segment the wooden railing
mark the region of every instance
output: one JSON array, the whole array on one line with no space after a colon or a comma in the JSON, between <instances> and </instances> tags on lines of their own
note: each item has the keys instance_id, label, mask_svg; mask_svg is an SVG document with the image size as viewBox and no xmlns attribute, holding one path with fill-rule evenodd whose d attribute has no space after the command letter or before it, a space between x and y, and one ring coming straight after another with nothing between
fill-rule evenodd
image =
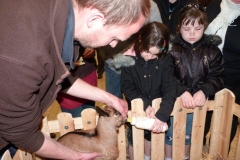
<instances>
[{"instance_id":1,"label":"wooden railing","mask_svg":"<svg viewBox=\"0 0 240 160\"><path fill-rule=\"evenodd\" d=\"M233 114L240 118L240 106L235 103L235 97L232 92L226 89L224 89L215 94L215 99L206 103L205 106L196 108L193 110L184 108L179 98L175 101L174 109L171 115L174 117L173 128L173 160L180 160L184 158L186 123L186 117L187 113L193 113L194 115L192 129L190 156L190 160L201 160L202 158L203 135L206 115L206 111L212 110L213 114L212 121L210 144L208 159L220 159L227 160L228 154L228 150L230 139L230 134ZM42 131L49 136L52 133L60 132L60 136L68 132L73 131L76 129L90 129L96 127L98 116L94 109L85 109L82 113L82 117L74 118L68 113L60 113L57 120L48 121L46 116L43 120ZM160 134L152 134L151 147L151 160L164 160L164 140L165 132ZM133 127L133 144L134 160L144 160L144 141L143 130ZM127 147L125 126L121 126L119 130L119 134L118 138L120 155L119 154L118 160L126 160L126 147ZM143 103L141 99L136 99L132 101L132 110L128 114L129 117L134 116L140 116L145 115L143 108ZM41 160L41 158L33 156L29 156L26 152L18 150L18 153L14 156L19 156L13 160L33 160L31 159ZM238 134L238 142L235 159L240 159L240 138ZM161 98L153 100L152 106L157 110L161 101ZM1 159L4 160L12 160L6 151L5 156L9 159Z\"/></svg>"}]
</instances>

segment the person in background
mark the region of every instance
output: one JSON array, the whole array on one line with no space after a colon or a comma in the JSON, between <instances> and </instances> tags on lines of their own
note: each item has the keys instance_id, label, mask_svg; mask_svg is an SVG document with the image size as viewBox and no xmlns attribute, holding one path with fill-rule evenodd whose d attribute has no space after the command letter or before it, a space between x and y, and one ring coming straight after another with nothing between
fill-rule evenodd
<instances>
[{"instance_id":1,"label":"person in background","mask_svg":"<svg viewBox=\"0 0 240 160\"><path fill-rule=\"evenodd\" d=\"M151 126L150 131L145 130L145 143L144 141L145 160L150 160L151 148L151 132L156 133L163 132L163 127L168 128L167 122L173 109L174 103L176 99L176 86L177 82L173 75L173 71L171 55L167 54L168 50L168 46L170 34L169 30L167 26L161 23L155 22L149 23L141 29L135 41L133 48L136 56L131 57L135 60L135 64L131 66L121 68L121 88L130 107L132 99L141 98L144 104L144 109L147 117L156 119L153 125ZM160 105L160 109L155 111L152 107L152 102L154 99L162 97L162 101ZM129 147L132 147L132 140L131 127L128 135ZM130 160L134 160L133 153L129 153Z\"/></svg>"},{"instance_id":2,"label":"person in background","mask_svg":"<svg viewBox=\"0 0 240 160\"><path fill-rule=\"evenodd\" d=\"M214 34L220 36L222 39L222 43L218 47L222 52L224 60L224 71L225 75L224 88L226 88L233 92L235 96L235 102L240 105L240 62L239 64L240 58L240 41L238 40L240 36L240 0L213 0L207 7L207 12L209 25L205 32L207 34ZM232 142L236 134L237 129L238 125L238 116L233 115L232 127L230 139L229 148L230 149L231 142ZM206 119L204 138L203 144L207 143L206 142L206 135L209 131L211 122L212 112L208 112Z\"/></svg>"},{"instance_id":3,"label":"person in background","mask_svg":"<svg viewBox=\"0 0 240 160\"><path fill-rule=\"evenodd\" d=\"M100 54L100 51L97 47L96 51L97 59L97 77L98 79L102 79L103 77L104 72L105 70L104 65L104 61Z\"/></svg>"},{"instance_id":4,"label":"person in background","mask_svg":"<svg viewBox=\"0 0 240 160\"><path fill-rule=\"evenodd\" d=\"M80 78L89 84L93 86L97 86L97 77L96 68L95 51L94 49L86 49L82 47L78 41L74 41L74 50L75 52L79 52L79 57L77 61L76 60L74 69L71 69L70 71L73 77L78 77ZM84 109L89 108L95 108L95 101L79 98L69 95L63 92L59 92L56 99L60 105L60 107L63 113L64 112L71 113L72 117L81 117L81 113ZM63 81L63 85L65 84Z\"/></svg>"},{"instance_id":5,"label":"person in background","mask_svg":"<svg viewBox=\"0 0 240 160\"><path fill-rule=\"evenodd\" d=\"M194 1L192 0L153 0L157 5L161 15L162 23L163 23L169 27L171 34L175 34L176 32L178 16L179 16L179 11L185 4Z\"/></svg>"},{"instance_id":6,"label":"person in background","mask_svg":"<svg viewBox=\"0 0 240 160\"><path fill-rule=\"evenodd\" d=\"M70 95L103 103L114 108L119 111L124 118L126 118L128 109L127 102L99 88L90 85L79 78L70 76L69 68L74 68L74 63L78 55L73 54L73 43L75 38L84 48L96 48L107 45L115 47L119 41L124 41L139 30L146 22L149 16L150 8L150 4L149 0L75 0L67 0L63 1L49 0L21 1L7 0L9 1L1 1L0 10L0 23L5 25L0 25L0 35L1 39L0 46L0 111L0 150L9 143L43 157L59 159L78 160L89 160L102 155L99 153L80 153L66 147L42 133L39 129L40 124L42 121L42 115L55 99L60 89ZM69 86L62 87L62 83L65 79L69 82Z\"/></svg>"},{"instance_id":7,"label":"person in background","mask_svg":"<svg viewBox=\"0 0 240 160\"><path fill-rule=\"evenodd\" d=\"M178 80L178 96L181 98L183 107L193 109L204 106L205 103L208 97L213 96L217 92L223 88L223 59L222 54L217 45L221 43L221 37L214 35L205 35L204 30L206 29L207 23L206 15L199 4L191 3L186 5L181 9L179 17L178 26L178 34L173 37L170 42L172 43L172 49L168 52L173 56L174 72ZM170 126L165 136L165 160L172 160L172 142L173 120L173 116L170 119ZM189 150L191 141L191 137L193 114L191 113L187 115L186 129L185 150L185 155L184 159L189 159ZM180 157L181 159L184 157Z\"/></svg>"}]
</instances>

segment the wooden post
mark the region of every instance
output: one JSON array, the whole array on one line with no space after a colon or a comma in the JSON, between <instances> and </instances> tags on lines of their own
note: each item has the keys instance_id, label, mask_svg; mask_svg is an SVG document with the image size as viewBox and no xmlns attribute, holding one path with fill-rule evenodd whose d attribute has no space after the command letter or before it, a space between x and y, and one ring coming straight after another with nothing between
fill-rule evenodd
<instances>
[{"instance_id":1,"label":"wooden post","mask_svg":"<svg viewBox=\"0 0 240 160\"><path fill-rule=\"evenodd\" d=\"M144 160L144 130L140 129L138 129L134 126L132 126L133 138L133 152L134 160ZM143 102L142 100L138 98L131 101L132 111L132 117L145 116L145 112L143 110Z\"/></svg>"},{"instance_id":2,"label":"wooden post","mask_svg":"<svg viewBox=\"0 0 240 160\"><path fill-rule=\"evenodd\" d=\"M191 144L190 153L190 159L193 160L199 160L202 156L202 152L203 140L205 124L207 109L207 103L204 103L206 104L202 107L198 107L194 109L194 113L192 128Z\"/></svg>"},{"instance_id":3,"label":"wooden post","mask_svg":"<svg viewBox=\"0 0 240 160\"><path fill-rule=\"evenodd\" d=\"M3 155L1 159L2 160L12 160L9 150L6 150Z\"/></svg>"},{"instance_id":4,"label":"wooden post","mask_svg":"<svg viewBox=\"0 0 240 160\"><path fill-rule=\"evenodd\" d=\"M232 122L233 116L233 108L235 105L235 97L232 92L227 89L224 89L215 94L215 99L214 108L212 120L211 141L210 142L210 154L211 156L216 158L218 157L223 159L227 159L230 139L230 135Z\"/></svg>"},{"instance_id":5,"label":"wooden post","mask_svg":"<svg viewBox=\"0 0 240 160\"><path fill-rule=\"evenodd\" d=\"M118 142L119 154L119 158L118 156L117 160L125 160L126 158L126 141L125 126L123 125L119 128L118 138Z\"/></svg>"},{"instance_id":6,"label":"wooden post","mask_svg":"<svg viewBox=\"0 0 240 160\"><path fill-rule=\"evenodd\" d=\"M164 160L165 154L164 150L165 140L165 133L156 134L152 133L151 136L151 160ZM160 108L161 98L160 98L153 100L152 105L153 109L154 107L154 109L156 113L159 108Z\"/></svg>"},{"instance_id":7,"label":"wooden post","mask_svg":"<svg viewBox=\"0 0 240 160\"><path fill-rule=\"evenodd\" d=\"M83 127L84 130L87 130L91 129L96 128L96 124L97 124L96 120L96 116L97 114L95 109L89 108L88 109L84 109L81 114L82 117Z\"/></svg>"},{"instance_id":8,"label":"wooden post","mask_svg":"<svg viewBox=\"0 0 240 160\"><path fill-rule=\"evenodd\" d=\"M63 113L59 113L57 117L58 118L60 133L61 136L67 133L75 130L74 126L74 122L71 114L70 113L66 113L62 112Z\"/></svg>"},{"instance_id":9,"label":"wooden post","mask_svg":"<svg viewBox=\"0 0 240 160\"><path fill-rule=\"evenodd\" d=\"M172 152L172 156L173 160L180 160L184 159L185 147L186 126L186 123L187 109L182 106L182 103L180 98L177 98L177 99L174 106L173 112L172 112L174 116L173 125L173 135Z\"/></svg>"}]
</instances>

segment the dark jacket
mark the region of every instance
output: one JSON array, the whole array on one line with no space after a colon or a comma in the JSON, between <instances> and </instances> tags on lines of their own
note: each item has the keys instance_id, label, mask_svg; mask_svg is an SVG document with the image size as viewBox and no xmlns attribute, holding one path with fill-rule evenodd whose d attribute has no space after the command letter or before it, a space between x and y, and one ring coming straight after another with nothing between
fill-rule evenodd
<instances>
[{"instance_id":1,"label":"dark jacket","mask_svg":"<svg viewBox=\"0 0 240 160\"><path fill-rule=\"evenodd\" d=\"M174 103L176 99L176 84L177 84L176 80L173 76L173 72L171 56L167 54L167 56L161 59L156 59L150 60L146 62L143 58L135 57L135 65L128 67L121 67L121 89L129 103L130 107L130 101L137 98L141 98L144 103L144 107L145 111L149 105L152 106L152 100L161 97L162 101L160 105L161 107L156 113L156 117L160 120L164 122L168 120L171 113L173 109Z\"/></svg>"},{"instance_id":2,"label":"dark jacket","mask_svg":"<svg viewBox=\"0 0 240 160\"><path fill-rule=\"evenodd\" d=\"M178 80L178 96L187 91L193 94L202 89L206 97L213 96L215 93L223 88L223 77L224 79L223 70L223 57L221 52L217 47L221 42L221 37L214 35L205 35L197 42L193 44L188 43L181 38L182 37L178 35L171 38L172 48L170 52L173 58L174 64L174 69L175 75Z\"/></svg>"},{"instance_id":3,"label":"dark jacket","mask_svg":"<svg viewBox=\"0 0 240 160\"><path fill-rule=\"evenodd\" d=\"M193 1L194 0L178 0L175 2L170 6L169 0L153 0L157 5L159 9L162 20L163 23L169 27L171 33L174 34L176 30L178 17L179 16L179 12L182 7L186 4ZM169 10L171 9L172 10L171 14L171 16Z\"/></svg>"},{"instance_id":4,"label":"dark jacket","mask_svg":"<svg viewBox=\"0 0 240 160\"><path fill-rule=\"evenodd\" d=\"M28 150L34 152L40 149L44 141L44 137L42 133L38 128L42 120L42 115L55 99L57 94L61 87L61 81L70 74L67 67L64 64L61 58L62 47L69 7L69 1L44 0L24 1L15 1L10 0L6 1L1 1L0 10L0 35L1 39L0 46L0 129L0 149L10 142L17 146Z\"/></svg>"}]
</instances>

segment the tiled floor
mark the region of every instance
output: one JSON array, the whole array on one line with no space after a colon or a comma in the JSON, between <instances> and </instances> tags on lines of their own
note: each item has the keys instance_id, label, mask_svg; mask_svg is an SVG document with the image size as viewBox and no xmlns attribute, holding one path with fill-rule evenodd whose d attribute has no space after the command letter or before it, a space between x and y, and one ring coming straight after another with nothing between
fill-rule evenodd
<instances>
[{"instance_id":1,"label":"tiled floor","mask_svg":"<svg viewBox=\"0 0 240 160\"><path fill-rule=\"evenodd\" d=\"M53 120L57 119L58 112L59 114L61 111L58 103L55 101L48 109L43 115L48 117L48 120ZM228 160L235 160L236 151L238 138L239 136L240 125L239 124L238 129L236 136L233 141L231 145L231 149L230 151ZM100 88L105 89L105 74L104 74L102 79L99 79L98 81L98 85ZM99 102L98 103L97 101L96 106L102 106L103 104ZM240 159L240 157L236 159L236 160Z\"/></svg>"}]
</instances>

